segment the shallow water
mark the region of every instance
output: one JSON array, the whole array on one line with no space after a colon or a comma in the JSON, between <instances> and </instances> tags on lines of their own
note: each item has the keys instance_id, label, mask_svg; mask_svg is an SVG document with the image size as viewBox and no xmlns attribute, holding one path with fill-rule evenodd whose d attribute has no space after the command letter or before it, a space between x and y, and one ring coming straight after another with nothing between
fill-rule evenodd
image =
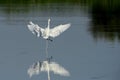
<instances>
[{"instance_id":1,"label":"shallow water","mask_svg":"<svg viewBox=\"0 0 120 80\"><path fill-rule=\"evenodd\" d=\"M111 32L109 32L98 30L102 28L98 28L96 32L96 25L93 21L98 20L93 18L92 12L90 12L90 10L88 6L75 5L69 4L59 4L56 3L52 4L47 4L41 5L37 4L21 5L8 5L8 4L0 6L0 60L0 79L3 80L47 80L47 73L40 73L40 75L36 75L31 78L30 79L27 73L27 70L31 64L32 65L35 62L46 59L45 58L45 40L38 38L31 33L27 28L28 21L32 21L42 27L46 27L48 18L51 18L51 27L57 26L57 25L61 24L70 23L72 24L70 28L65 32L58 37L53 40L53 42L49 42L49 56L53 56L53 61L54 61L58 63L64 67L70 72L71 76L69 77L64 77L56 75L51 74L51 80L61 80L59 79L66 80L98 80L96 79L103 80L118 80L120 79L119 74L120 76L120 53L119 55L120 49L119 36L117 35L112 36L112 38L106 35L106 34ZM119 34L118 32L114 31L110 33L113 34ZM105 24L99 24L101 25L99 26L103 25ZM117 26L119 26L118 23Z\"/></svg>"}]
</instances>

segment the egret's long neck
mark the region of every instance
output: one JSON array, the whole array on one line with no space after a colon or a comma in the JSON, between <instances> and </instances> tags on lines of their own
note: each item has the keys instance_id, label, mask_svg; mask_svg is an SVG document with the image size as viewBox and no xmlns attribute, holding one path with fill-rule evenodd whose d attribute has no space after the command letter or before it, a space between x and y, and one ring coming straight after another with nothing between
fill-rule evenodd
<instances>
[{"instance_id":1,"label":"egret's long neck","mask_svg":"<svg viewBox=\"0 0 120 80\"><path fill-rule=\"evenodd\" d=\"M48 29L50 29L50 19L48 19Z\"/></svg>"}]
</instances>

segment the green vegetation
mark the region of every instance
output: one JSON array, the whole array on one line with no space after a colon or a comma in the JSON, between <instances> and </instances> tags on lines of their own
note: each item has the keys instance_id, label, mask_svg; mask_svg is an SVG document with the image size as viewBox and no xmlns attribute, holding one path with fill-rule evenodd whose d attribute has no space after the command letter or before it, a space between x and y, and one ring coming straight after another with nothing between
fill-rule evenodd
<instances>
[{"instance_id":1,"label":"green vegetation","mask_svg":"<svg viewBox=\"0 0 120 80\"><path fill-rule=\"evenodd\" d=\"M27 4L25 3L30 4L41 4L54 3L80 3L82 1L78 0L1 0L0 3L3 4Z\"/></svg>"},{"instance_id":2,"label":"green vegetation","mask_svg":"<svg viewBox=\"0 0 120 80\"><path fill-rule=\"evenodd\" d=\"M78 4L91 5L98 3L100 3L105 6L111 5L115 5L113 6L118 5L119 5L120 1L120 0L0 0L0 3L3 4L10 4L8 3L17 4L27 4L25 3L29 4L36 3L37 4L50 3L74 3Z\"/></svg>"},{"instance_id":3,"label":"green vegetation","mask_svg":"<svg viewBox=\"0 0 120 80\"><path fill-rule=\"evenodd\" d=\"M111 6L107 7L106 7L100 4L96 4L92 6L91 14L92 18L92 20L90 30L92 34L95 39L99 38L103 39L103 38L110 41L115 41L113 40L118 39L120 42L120 4L118 7L118 5L114 7Z\"/></svg>"}]
</instances>

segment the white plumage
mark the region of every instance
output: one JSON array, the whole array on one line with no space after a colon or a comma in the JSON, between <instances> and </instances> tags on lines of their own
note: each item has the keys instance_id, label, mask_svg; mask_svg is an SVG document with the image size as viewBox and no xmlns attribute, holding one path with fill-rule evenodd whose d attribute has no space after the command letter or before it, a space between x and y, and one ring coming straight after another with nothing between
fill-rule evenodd
<instances>
[{"instance_id":1,"label":"white plumage","mask_svg":"<svg viewBox=\"0 0 120 80\"><path fill-rule=\"evenodd\" d=\"M40 28L36 23L35 25L32 21L28 22L31 24L28 25L28 29L35 35L37 35L38 38L40 35Z\"/></svg>"},{"instance_id":2,"label":"white plumage","mask_svg":"<svg viewBox=\"0 0 120 80\"><path fill-rule=\"evenodd\" d=\"M48 39L49 41L50 37L53 37L54 38L58 36L63 32L68 29L71 25L70 23L62 25L59 25L51 29L50 28L50 19L48 19L48 26L44 29L40 27L36 24L34 24L31 20L30 23L28 26L28 28L32 33L37 35L37 37L41 36L45 39Z\"/></svg>"},{"instance_id":3,"label":"white plumage","mask_svg":"<svg viewBox=\"0 0 120 80\"><path fill-rule=\"evenodd\" d=\"M63 24L65 25L60 25L55 27L52 29L50 29L50 35L48 36L55 37L59 36L59 35L70 27L70 24Z\"/></svg>"},{"instance_id":4,"label":"white plumage","mask_svg":"<svg viewBox=\"0 0 120 80\"><path fill-rule=\"evenodd\" d=\"M48 68L46 67L49 67L49 71L53 72L54 74L58 74L62 76L69 76L70 75L68 71L61 66L55 62L52 62L45 61L41 62L37 62L37 63L32 65L28 70L28 73L31 78L33 75L37 75L41 72L47 72L48 70ZM47 66L47 65L48 65L49 66Z\"/></svg>"}]
</instances>

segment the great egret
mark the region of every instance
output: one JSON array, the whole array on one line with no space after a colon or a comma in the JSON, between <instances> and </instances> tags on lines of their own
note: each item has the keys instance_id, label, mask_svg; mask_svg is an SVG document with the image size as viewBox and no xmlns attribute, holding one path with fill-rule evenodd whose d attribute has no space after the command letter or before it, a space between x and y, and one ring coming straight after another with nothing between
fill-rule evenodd
<instances>
[{"instance_id":1,"label":"great egret","mask_svg":"<svg viewBox=\"0 0 120 80\"><path fill-rule=\"evenodd\" d=\"M49 71L51 71L55 74L58 74L62 76L70 76L70 73L65 69L61 66L55 62L49 62L45 60L46 61L39 62L41 61L39 61L31 66L30 67L28 70L28 73L30 77L31 77L36 74L37 75L41 72L48 72L48 68L49 66Z\"/></svg>"},{"instance_id":2,"label":"great egret","mask_svg":"<svg viewBox=\"0 0 120 80\"><path fill-rule=\"evenodd\" d=\"M48 19L48 26L44 29L40 27L36 24L34 24L31 20L30 23L28 26L28 28L32 33L37 35L37 37L42 36L44 39L52 41L50 38L50 37L54 38L58 36L63 32L68 29L71 25L70 23L62 25L62 24L55 27L51 29L50 28L50 19Z\"/></svg>"}]
</instances>

